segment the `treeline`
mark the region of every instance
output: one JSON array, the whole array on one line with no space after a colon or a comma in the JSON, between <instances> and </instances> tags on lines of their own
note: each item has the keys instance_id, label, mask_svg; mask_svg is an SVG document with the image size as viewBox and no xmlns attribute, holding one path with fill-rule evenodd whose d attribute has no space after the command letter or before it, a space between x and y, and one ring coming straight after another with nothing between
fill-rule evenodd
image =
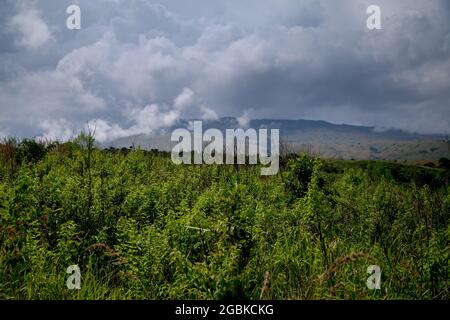
<instances>
[{"instance_id":1,"label":"treeline","mask_svg":"<svg viewBox=\"0 0 450 320\"><path fill-rule=\"evenodd\" d=\"M34 139L30 139L26 138L21 140L13 137L9 137L3 138L0 142L0 159L5 167L6 165L13 172L23 163L35 163L43 159L47 153L52 152L63 154L69 154L74 150L79 149L77 150L83 149L83 141L87 141L88 135L82 134L72 141L64 142ZM119 148L110 147L102 149L102 150L109 153L119 153L126 154L133 151L135 147L131 146L128 148L123 147ZM157 149L153 149L149 150L141 150L144 154L148 154L166 156L170 156L170 153L165 151L161 151Z\"/></svg>"}]
</instances>

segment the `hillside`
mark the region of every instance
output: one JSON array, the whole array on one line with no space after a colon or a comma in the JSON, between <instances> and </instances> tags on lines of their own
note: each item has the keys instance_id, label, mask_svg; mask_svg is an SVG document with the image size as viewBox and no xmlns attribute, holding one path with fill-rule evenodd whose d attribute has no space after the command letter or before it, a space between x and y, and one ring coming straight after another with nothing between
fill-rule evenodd
<instances>
[{"instance_id":1,"label":"hillside","mask_svg":"<svg viewBox=\"0 0 450 320\"><path fill-rule=\"evenodd\" d=\"M427 135L415 133L411 133L396 129L384 130L378 130L373 127L369 127L349 125L338 125L323 121L303 120L285 120L262 119L249 121L247 128L267 128L280 129L282 140L290 152L305 152L326 158L368 160L399 160L404 161L427 160L432 161L449 156L449 145L443 135ZM170 133L177 128L189 128L189 120L182 120L170 128L156 132L151 135L138 135L119 139L103 144L102 147L127 148L138 145L147 150L155 149L170 151L174 143L170 141ZM227 117L222 119L203 122L204 130L211 128L217 128L223 132L227 129L240 128L239 122L235 118Z\"/></svg>"}]
</instances>

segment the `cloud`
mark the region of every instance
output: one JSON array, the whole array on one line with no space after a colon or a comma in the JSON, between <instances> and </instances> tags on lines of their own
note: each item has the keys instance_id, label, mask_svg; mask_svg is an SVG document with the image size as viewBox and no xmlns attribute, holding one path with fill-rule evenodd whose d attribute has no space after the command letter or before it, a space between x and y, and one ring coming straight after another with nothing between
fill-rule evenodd
<instances>
[{"instance_id":1,"label":"cloud","mask_svg":"<svg viewBox=\"0 0 450 320\"><path fill-rule=\"evenodd\" d=\"M88 121L97 125L98 139L104 141L131 134L147 133L175 123L180 118L216 119L220 116L237 116L244 125L251 118L301 118L326 120L331 122L370 125L378 127L396 127L424 132L444 132L450 129L450 42L450 8L445 0L427 1L419 0L379 1L382 11L382 30L371 32L365 29L367 0L319 1L315 0L291 1L268 0L263 7L257 0L243 2L219 0L212 2L197 0L187 3L169 0L157 5L144 0L124 1L78 1L82 11L82 30L69 32L59 12L65 12L65 3L56 6L52 1L40 0L32 11L17 10L10 0L0 16L0 26L9 25L9 32L0 34L0 126L17 135L66 135L84 127ZM23 16L32 15L40 34L45 34L42 22L47 27L47 36L31 36L25 31Z\"/></svg>"},{"instance_id":2,"label":"cloud","mask_svg":"<svg viewBox=\"0 0 450 320\"><path fill-rule=\"evenodd\" d=\"M188 107L192 104L194 97L194 92L188 88L184 88L183 90L174 100L173 106L161 106L157 104L146 105L146 107L130 109L125 115L132 124L129 128L124 128L115 123L111 123L103 119L98 119L91 121L88 125L95 130L95 138L100 142L110 141L118 138L141 134L150 134L155 132L156 130L172 126L181 118L181 114L184 108Z\"/></svg>"},{"instance_id":3,"label":"cloud","mask_svg":"<svg viewBox=\"0 0 450 320\"><path fill-rule=\"evenodd\" d=\"M21 46L27 49L36 49L42 46L48 42L54 39L49 28L43 19L42 19L39 11L33 8L23 7L21 12L11 18L6 26L10 32L14 32L18 34L17 45Z\"/></svg>"},{"instance_id":4,"label":"cloud","mask_svg":"<svg viewBox=\"0 0 450 320\"><path fill-rule=\"evenodd\" d=\"M247 127L250 122L251 118L250 117L250 111L248 110L246 110L241 116L237 118L237 120L240 126L245 128L246 127Z\"/></svg>"},{"instance_id":5,"label":"cloud","mask_svg":"<svg viewBox=\"0 0 450 320\"><path fill-rule=\"evenodd\" d=\"M77 134L75 130L71 127L71 123L66 120L61 118L61 119L44 120L41 124L41 128L44 130L44 134L36 139L42 139L52 141L58 140L62 141L66 141L74 138Z\"/></svg>"},{"instance_id":6,"label":"cloud","mask_svg":"<svg viewBox=\"0 0 450 320\"><path fill-rule=\"evenodd\" d=\"M106 106L105 102L102 97L98 97L96 94L85 88L83 83L77 78L68 75L58 71L43 71L39 72L26 72L16 79L7 82L0 86L0 96L2 107L0 122L5 123L11 130L16 126L27 126L31 128L42 128L42 123L49 120L71 117L70 121L75 121L79 120L84 122L97 113L105 110ZM30 131L23 130L26 135L32 135L37 134Z\"/></svg>"},{"instance_id":7,"label":"cloud","mask_svg":"<svg viewBox=\"0 0 450 320\"><path fill-rule=\"evenodd\" d=\"M202 114L200 118L203 120L215 120L219 119L219 117L217 113L213 110L209 108L205 105L201 105L200 108Z\"/></svg>"},{"instance_id":8,"label":"cloud","mask_svg":"<svg viewBox=\"0 0 450 320\"><path fill-rule=\"evenodd\" d=\"M184 88L182 92L179 96L175 98L174 103L174 108L177 110L182 110L192 105L192 104L194 100L194 93L191 89L187 88Z\"/></svg>"}]
</instances>

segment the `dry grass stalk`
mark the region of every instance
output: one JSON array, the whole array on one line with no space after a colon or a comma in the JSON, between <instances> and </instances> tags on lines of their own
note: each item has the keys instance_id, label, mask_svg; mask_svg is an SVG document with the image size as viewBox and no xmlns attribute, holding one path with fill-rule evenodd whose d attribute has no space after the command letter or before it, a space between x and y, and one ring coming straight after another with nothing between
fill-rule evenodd
<instances>
[{"instance_id":1,"label":"dry grass stalk","mask_svg":"<svg viewBox=\"0 0 450 320\"><path fill-rule=\"evenodd\" d=\"M112 257L116 259L113 263L115 265L127 264L127 259L121 256L111 248L107 245L103 243L96 243L86 248L87 251L92 252L96 251L97 250L101 250L105 252L107 256Z\"/></svg>"},{"instance_id":2,"label":"dry grass stalk","mask_svg":"<svg viewBox=\"0 0 450 320\"><path fill-rule=\"evenodd\" d=\"M361 258L365 258L369 260L373 260L373 257L363 252L354 252L344 256L336 259L326 270L319 278L320 281L325 281L329 279L336 273L339 271L341 266L345 264L352 263Z\"/></svg>"},{"instance_id":3,"label":"dry grass stalk","mask_svg":"<svg viewBox=\"0 0 450 320\"><path fill-rule=\"evenodd\" d=\"M269 271L266 271L264 279L264 281L260 296L260 299L262 299L264 295L264 294L269 292L270 275Z\"/></svg>"}]
</instances>

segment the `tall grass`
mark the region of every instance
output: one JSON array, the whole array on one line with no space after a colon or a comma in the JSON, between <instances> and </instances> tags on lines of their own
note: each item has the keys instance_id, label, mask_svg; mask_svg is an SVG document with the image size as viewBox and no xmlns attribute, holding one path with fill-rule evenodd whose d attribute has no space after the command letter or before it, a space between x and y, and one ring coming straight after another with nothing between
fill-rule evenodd
<instances>
[{"instance_id":1,"label":"tall grass","mask_svg":"<svg viewBox=\"0 0 450 320\"><path fill-rule=\"evenodd\" d=\"M448 171L372 162L319 161L303 156L287 158L279 176L261 177L259 168L252 166L175 166L165 154L140 150L97 150L87 135L66 144L26 144L11 139L0 144L0 299L223 299L227 298L256 299L450 299L449 287L450 191L447 187ZM67 266L78 264L82 275L81 290L69 290L66 286ZM366 286L368 265L380 265L382 272L381 290L369 290Z\"/></svg>"}]
</instances>

